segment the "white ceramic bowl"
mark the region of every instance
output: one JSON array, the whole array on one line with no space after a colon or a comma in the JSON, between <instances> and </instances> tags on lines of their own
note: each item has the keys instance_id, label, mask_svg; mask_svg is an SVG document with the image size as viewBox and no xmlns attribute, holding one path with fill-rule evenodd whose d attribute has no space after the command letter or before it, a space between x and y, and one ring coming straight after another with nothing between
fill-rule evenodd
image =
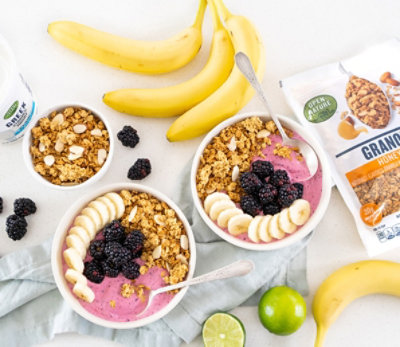
<instances>
[{"instance_id":1,"label":"white ceramic bowl","mask_svg":"<svg viewBox=\"0 0 400 347\"><path fill-rule=\"evenodd\" d=\"M59 190L68 191L84 187L94 183L103 177L109 167L110 167L114 151L114 140L110 125L105 116L92 107L81 103L74 102L56 106L49 109L42 113L41 117L36 119L36 121L29 127L24 136L22 145L24 161L28 170L36 180L47 187ZM47 180L34 170L34 168L30 151L31 141L31 129L37 125L40 118L47 117L54 111L61 111L68 107L79 107L90 111L93 115L98 117L104 124L109 134L109 152L105 162L98 172L84 182L76 185L66 186L57 185L52 183Z\"/></svg>"},{"instance_id":2,"label":"white ceramic bowl","mask_svg":"<svg viewBox=\"0 0 400 347\"><path fill-rule=\"evenodd\" d=\"M119 329L127 329L139 327L149 324L163 317L175 307L183 297L187 290L187 287L180 290L168 304L164 308L152 315L135 321L127 322L118 322L106 320L98 317L90 313L83 308L68 286L64 277L62 261L62 247L68 231L74 219L85 206L92 200L108 192L117 192L125 189L148 193L168 204L171 208L175 210L178 216L184 225L189 241L190 258L189 263L189 270L186 279L192 279L195 267L196 257L195 240L189 224L183 213L175 203L163 194L151 188L136 184L130 183L115 183L117 184L108 185L94 191L81 198L69 208L61 220L57 228L53 239L51 256L52 270L56 284L62 296L78 314L91 322L105 327Z\"/></svg>"},{"instance_id":3,"label":"white ceramic bowl","mask_svg":"<svg viewBox=\"0 0 400 347\"><path fill-rule=\"evenodd\" d=\"M300 240L310 233L318 224L322 218L327 208L329 202L331 191L331 184L329 164L322 149L309 131L294 121L287 117L279 116L281 123L286 127L295 131L311 145L315 150L319 159L322 172L322 192L319 204L316 210L304 226L291 235L282 239L269 243L252 243L241 240L227 233L216 225L205 212L201 201L198 195L196 185L196 175L198 168L200 158L205 148L211 141L216 136L226 127L252 116L257 116L264 121L272 120L267 114L262 112L253 112L236 115L223 122L210 131L201 143L194 157L191 172L191 189L195 207L207 225L219 236L230 243L239 247L251 250L263 251L279 249L290 245Z\"/></svg>"}]
</instances>

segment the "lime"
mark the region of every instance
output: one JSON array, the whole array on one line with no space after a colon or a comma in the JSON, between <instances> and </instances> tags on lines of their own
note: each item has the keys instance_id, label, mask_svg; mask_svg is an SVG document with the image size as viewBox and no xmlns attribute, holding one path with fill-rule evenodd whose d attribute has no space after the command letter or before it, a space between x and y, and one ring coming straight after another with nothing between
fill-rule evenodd
<instances>
[{"instance_id":1,"label":"lime","mask_svg":"<svg viewBox=\"0 0 400 347\"><path fill-rule=\"evenodd\" d=\"M260 320L264 327L272 333L279 335L288 335L293 333L298 330L303 323L306 317L306 304L303 297L295 290L286 286L277 286L279 287L274 287L265 292L259 301L258 310Z\"/></svg>"},{"instance_id":2,"label":"lime","mask_svg":"<svg viewBox=\"0 0 400 347\"><path fill-rule=\"evenodd\" d=\"M220 312L222 313L216 313L210 316L204 323L202 332L203 340L205 347L243 347L245 342L245 329L242 323L238 318L233 315L226 313Z\"/></svg>"}]
</instances>

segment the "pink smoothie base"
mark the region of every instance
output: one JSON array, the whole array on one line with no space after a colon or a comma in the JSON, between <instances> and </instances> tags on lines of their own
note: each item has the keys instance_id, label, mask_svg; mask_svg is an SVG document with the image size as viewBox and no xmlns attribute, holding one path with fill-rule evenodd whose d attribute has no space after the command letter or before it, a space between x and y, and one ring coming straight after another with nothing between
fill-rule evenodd
<instances>
[{"instance_id":1,"label":"pink smoothie base","mask_svg":"<svg viewBox=\"0 0 400 347\"><path fill-rule=\"evenodd\" d=\"M295 158L297 154L293 151L291 154L291 159L279 157L273 154L273 150L275 149L275 144L282 143L282 139L280 135L270 135L271 145L262 150L266 158L262 158L257 156L252 159L252 161L261 160L270 161L273 165L275 170L281 169L286 170L292 183L296 183L302 178L307 177L309 171L304 160L300 161ZM312 178L307 181L301 182L304 187L302 198L306 200L310 203L311 211L311 215L315 212L320 200L322 192L322 171L320 165L316 174ZM244 233L234 237L250 243L255 243L250 240L247 233ZM302 139L297 133L293 133L293 138ZM222 228L222 230L231 236L227 228ZM280 240L273 239L270 243ZM284 237L290 237L289 233ZM240 207L239 203L236 207ZM260 243L266 243L261 241L260 241Z\"/></svg>"},{"instance_id":2,"label":"pink smoothie base","mask_svg":"<svg viewBox=\"0 0 400 347\"><path fill-rule=\"evenodd\" d=\"M126 279L121 273L115 278L105 277L103 281L99 284L88 281L88 285L93 291L95 295L94 301L90 303L77 298L82 307L90 313L100 318L111 321L118 322L130 322L150 316L164 308L173 299L174 295L167 293L163 293L156 296L148 310L138 318L137 315L145 308L147 301L143 302L137 297L135 293L128 298L121 296L121 286L126 283L131 284L132 280ZM152 290L166 286L161 274L167 275L167 270L155 266L149 269L147 273L138 277L134 282L135 286L142 284L148 287ZM68 268L62 256L63 274ZM93 259L88 253L83 261L89 261ZM96 239L103 239L102 232L98 232ZM72 294L73 284L66 282ZM62 253L67 247L65 241L63 242ZM145 264L142 260L138 259L136 261L141 265ZM115 307L110 306L110 301L115 301ZM146 300L148 296L147 291L145 291Z\"/></svg>"}]
</instances>

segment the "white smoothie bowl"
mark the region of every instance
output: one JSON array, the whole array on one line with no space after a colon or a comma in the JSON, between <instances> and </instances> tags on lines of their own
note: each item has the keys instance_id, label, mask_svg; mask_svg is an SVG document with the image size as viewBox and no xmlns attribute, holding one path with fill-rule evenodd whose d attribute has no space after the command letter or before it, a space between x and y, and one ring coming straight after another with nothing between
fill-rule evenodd
<instances>
[{"instance_id":1,"label":"white smoothie bowl","mask_svg":"<svg viewBox=\"0 0 400 347\"><path fill-rule=\"evenodd\" d=\"M318 157L322 174L322 191L320 200L318 206L308 221L294 233L280 240L276 240L269 243L253 243L242 240L226 232L213 222L204 210L202 203L198 195L196 184L196 176L200 160L204 150L214 137L218 135L223 129L247 118L257 116L264 122L271 120L270 116L264 112L252 112L250 113L238 114L221 123L210 131L201 143L196 152L193 161L191 171L191 190L195 206L200 215L205 222L219 237L236 246L246 249L260 251L276 250L291 245L307 236L318 224L321 220L328 206L331 192L331 178L329 164L322 149L309 131L288 117L278 116L283 126L296 132L313 147Z\"/></svg>"},{"instance_id":2,"label":"white smoothie bowl","mask_svg":"<svg viewBox=\"0 0 400 347\"><path fill-rule=\"evenodd\" d=\"M182 222L188 237L190 254L189 265L189 269L186 279L191 279L194 273L196 258L195 240L189 224L185 216L176 204L165 195L151 188L142 185L130 183L115 183L117 184L108 185L94 191L86 195L73 204L64 215L57 228L53 240L51 258L52 270L56 284L63 298L70 304L74 311L84 318L91 322L105 327L119 329L127 329L140 327L151 323L161 318L171 311L182 299L187 290L187 287L180 290L165 307L153 314L144 318L128 322L118 322L106 320L98 317L90 313L84 308L68 286L64 277L62 257L62 248L69 229L75 218L84 207L92 200L109 192L118 192L125 189L128 190L148 193L167 204L175 211Z\"/></svg>"},{"instance_id":3,"label":"white smoothie bowl","mask_svg":"<svg viewBox=\"0 0 400 347\"><path fill-rule=\"evenodd\" d=\"M110 167L114 151L114 140L110 124L104 115L90 106L81 103L74 102L55 106L41 113L41 115L29 128L24 136L22 145L24 161L28 170L36 180L47 187L58 190L69 191L88 186L101 179ZM63 186L54 184L47 180L35 171L30 150L32 140L31 131L38 123L40 118L48 117L54 111L61 111L68 107L78 107L90 111L93 115L97 117L104 123L105 127L109 134L109 151L106 160L99 171L94 175L82 183L74 185L67 185Z\"/></svg>"}]
</instances>

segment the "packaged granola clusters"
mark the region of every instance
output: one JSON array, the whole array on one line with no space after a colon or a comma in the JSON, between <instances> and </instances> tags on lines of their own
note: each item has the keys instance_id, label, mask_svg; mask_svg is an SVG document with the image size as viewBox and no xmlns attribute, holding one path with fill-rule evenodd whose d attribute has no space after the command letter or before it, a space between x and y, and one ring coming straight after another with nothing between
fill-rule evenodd
<instances>
[{"instance_id":1,"label":"packaged granola clusters","mask_svg":"<svg viewBox=\"0 0 400 347\"><path fill-rule=\"evenodd\" d=\"M319 139L327 154L331 163L334 181L353 215L361 238L370 256L375 255L400 245L400 40L393 39L377 46L372 47L355 57L298 74L280 82L288 101L302 124L313 129L314 133Z\"/></svg>"}]
</instances>

